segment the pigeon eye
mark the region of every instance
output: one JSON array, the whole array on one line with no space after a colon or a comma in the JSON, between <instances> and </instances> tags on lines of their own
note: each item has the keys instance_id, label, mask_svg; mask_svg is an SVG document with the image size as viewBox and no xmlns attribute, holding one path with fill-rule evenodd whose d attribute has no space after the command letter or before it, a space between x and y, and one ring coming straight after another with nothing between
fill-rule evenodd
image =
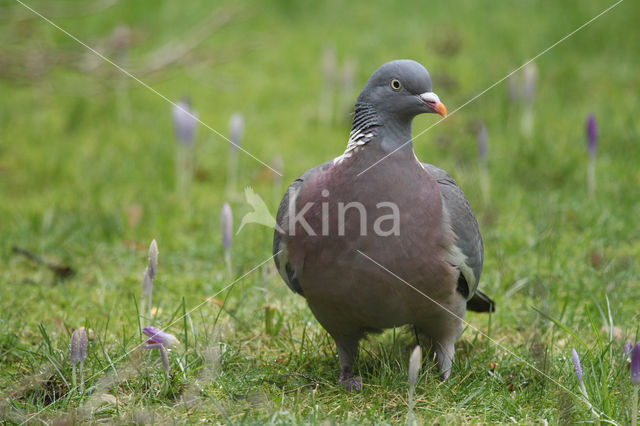
<instances>
[{"instance_id":1,"label":"pigeon eye","mask_svg":"<svg viewBox=\"0 0 640 426\"><path fill-rule=\"evenodd\" d=\"M390 83L391 87L394 91L396 91L400 90L402 86L400 81L397 79L392 79Z\"/></svg>"}]
</instances>

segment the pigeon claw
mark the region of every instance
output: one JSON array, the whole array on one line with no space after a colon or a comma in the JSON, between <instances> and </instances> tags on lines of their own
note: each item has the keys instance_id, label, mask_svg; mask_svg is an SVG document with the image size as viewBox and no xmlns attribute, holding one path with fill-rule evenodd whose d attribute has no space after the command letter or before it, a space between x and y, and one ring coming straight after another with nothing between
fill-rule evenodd
<instances>
[{"instance_id":1,"label":"pigeon claw","mask_svg":"<svg viewBox=\"0 0 640 426\"><path fill-rule=\"evenodd\" d=\"M343 378L341 377L339 380L339 384L344 386L345 390L348 391L360 391L362 386L361 379L357 377L353 377Z\"/></svg>"},{"instance_id":2,"label":"pigeon claw","mask_svg":"<svg viewBox=\"0 0 640 426\"><path fill-rule=\"evenodd\" d=\"M361 380L357 377L353 377L350 367L346 366L341 369L340 377L338 383L344 386L346 391L361 391Z\"/></svg>"}]
</instances>

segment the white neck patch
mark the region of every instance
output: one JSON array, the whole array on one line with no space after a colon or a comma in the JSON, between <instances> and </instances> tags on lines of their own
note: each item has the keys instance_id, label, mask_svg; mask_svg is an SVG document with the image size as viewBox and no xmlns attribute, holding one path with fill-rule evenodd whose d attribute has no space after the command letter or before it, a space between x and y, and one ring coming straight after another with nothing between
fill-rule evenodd
<instances>
[{"instance_id":1,"label":"white neck patch","mask_svg":"<svg viewBox=\"0 0 640 426\"><path fill-rule=\"evenodd\" d=\"M345 159L350 157L358 152L364 145L372 140L374 136L374 133L370 131L365 133L359 130L352 130L350 135L346 149L342 155L334 159L334 164L339 164Z\"/></svg>"}]
</instances>

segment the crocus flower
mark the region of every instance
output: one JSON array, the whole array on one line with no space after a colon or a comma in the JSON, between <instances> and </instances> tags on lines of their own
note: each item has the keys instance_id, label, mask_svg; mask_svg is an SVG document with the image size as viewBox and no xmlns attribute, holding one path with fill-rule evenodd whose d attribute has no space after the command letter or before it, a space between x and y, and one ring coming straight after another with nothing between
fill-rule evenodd
<instances>
[{"instance_id":1,"label":"crocus flower","mask_svg":"<svg viewBox=\"0 0 640 426\"><path fill-rule=\"evenodd\" d=\"M75 330L72 334L70 346L70 360L72 364L72 378L73 386L76 387L76 364L80 363L81 383L81 393L84 389L84 362L87 356L87 350L88 340L86 331L84 327Z\"/></svg>"},{"instance_id":2,"label":"crocus flower","mask_svg":"<svg viewBox=\"0 0 640 426\"><path fill-rule=\"evenodd\" d=\"M592 113L587 117L586 124L586 131L587 149L590 156L593 157L596 155L598 131L595 117Z\"/></svg>"},{"instance_id":3,"label":"crocus flower","mask_svg":"<svg viewBox=\"0 0 640 426\"><path fill-rule=\"evenodd\" d=\"M232 212L229 204L225 202L222 207L221 214L221 228L222 244L226 252L230 249L232 241L232 233L233 221Z\"/></svg>"},{"instance_id":4,"label":"crocus flower","mask_svg":"<svg viewBox=\"0 0 640 426\"><path fill-rule=\"evenodd\" d=\"M172 117L174 133L177 143L177 147L175 160L176 168L176 189L180 195L186 195L190 187L191 181L194 174L195 160L193 147L195 139L195 133L198 120L197 115L191 108L190 101L186 98L179 101L172 106Z\"/></svg>"},{"instance_id":5,"label":"crocus flower","mask_svg":"<svg viewBox=\"0 0 640 426\"><path fill-rule=\"evenodd\" d=\"M479 160L481 164L486 165L488 150L488 137L486 125L483 123L481 123L477 134L478 156Z\"/></svg>"},{"instance_id":6,"label":"crocus flower","mask_svg":"<svg viewBox=\"0 0 640 426\"><path fill-rule=\"evenodd\" d=\"M522 92L524 101L528 103L532 103L536 91L538 72L537 66L532 61L524 67L523 91Z\"/></svg>"},{"instance_id":7,"label":"crocus flower","mask_svg":"<svg viewBox=\"0 0 640 426\"><path fill-rule=\"evenodd\" d=\"M227 191L229 195L235 194L236 188L236 183L238 179L238 149L241 143L241 139L244 131L244 119L242 115L238 113L231 115L229 122L229 142L230 140L228 155L229 157L227 163Z\"/></svg>"},{"instance_id":8,"label":"crocus flower","mask_svg":"<svg viewBox=\"0 0 640 426\"><path fill-rule=\"evenodd\" d=\"M486 125L482 122L481 122L477 130L478 159L480 168L480 182L483 201L485 205L489 205L490 193L490 182L487 168L488 148L488 137Z\"/></svg>"},{"instance_id":9,"label":"crocus flower","mask_svg":"<svg viewBox=\"0 0 640 426\"><path fill-rule=\"evenodd\" d=\"M147 298L147 311L148 325L150 325L151 319L152 294L153 290L153 282L156 272L158 260L158 248L155 239L150 243L148 265L145 271L143 279L141 303L142 307L142 311L144 311L145 295Z\"/></svg>"},{"instance_id":10,"label":"crocus flower","mask_svg":"<svg viewBox=\"0 0 640 426\"><path fill-rule=\"evenodd\" d=\"M575 349L572 349L572 359L574 366L575 371L579 384L579 388L581 393L584 397L587 405L590 410L594 409L589 401L589 399L583 379L583 374L579 357Z\"/></svg>"},{"instance_id":11,"label":"crocus flower","mask_svg":"<svg viewBox=\"0 0 640 426\"><path fill-rule=\"evenodd\" d=\"M73 331L71 339L70 348L70 360L72 364L75 364L82 361L86 358L87 341L88 341L85 329L82 327Z\"/></svg>"},{"instance_id":12,"label":"crocus flower","mask_svg":"<svg viewBox=\"0 0 640 426\"><path fill-rule=\"evenodd\" d=\"M230 247L231 249L232 238L233 218L231 209L228 203L224 202L221 212L221 230L222 242L224 249L224 256L227 272L228 279L231 279L232 273Z\"/></svg>"},{"instance_id":13,"label":"crocus flower","mask_svg":"<svg viewBox=\"0 0 640 426\"><path fill-rule=\"evenodd\" d=\"M150 338L145 341L146 345L141 346L144 349L158 349L160 353L161 358L165 372L168 373L170 368L166 347L176 346L179 344L179 340L171 334L154 327L145 327L142 332Z\"/></svg>"},{"instance_id":14,"label":"crocus flower","mask_svg":"<svg viewBox=\"0 0 640 426\"><path fill-rule=\"evenodd\" d=\"M230 117L229 124L229 137L233 147L237 149L240 146L242 137L244 130L244 119L241 113L235 113Z\"/></svg>"},{"instance_id":15,"label":"crocus flower","mask_svg":"<svg viewBox=\"0 0 640 426\"><path fill-rule=\"evenodd\" d=\"M640 385L640 343L636 343L631 352L631 364L630 368L631 380L634 386Z\"/></svg>"},{"instance_id":16,"label":"crocus flower","mask_svg":"<svg viewBox=\"0 0 640 426\"><path fill-rule=\"evenodd\" d=\"M595 193L596 180L595 173L595 158L597 146L597 138L598 134L595 116L591 113L587 118L585 128L586 132L587 148L589 155L589 159L587 171L587 188L589 196L593 197Z\"/></svg>"},{"instance_id":17,"label":"crocus flower","mask_svg":"<svg viewBox=\"0 0 640 426\"><path fill-rule=\"evenodd\" d=\"M151 349L156 348L160 345L167 347L171 347L179 345L179 340L173 335L155 327L150 326L143 329L144 334L150 338L146 341L147 345L143 346L144 349Z\"/></svg>"},{"instance_id":18,"label":"crocus flower","mask_svg":"<svg viewBox=\"0 0 640 426\"><path fill-rule=\"evenodd\" d=\"M172 113L174 132L177 141L183 145L190 146L194 143L195 131L197 123L197 116L191 108L189 98L184 99L179 101L172 106Z\"/></svg>"},{"instance_id":19,"label":"crocus flower","mask_svg":"<svg viewBox=\"0 0 640 426\"><path fill-rule=\"evenodd\" d=\"M533 133L534 125L534 119L533 102L536 90L538 72L535 63L531 62L524 67L523 74L523 79L522 98L523 102L521 122L521 130L524 136L531 137Z\"/></svg>"},{"instance_id":20,"label":"crocus flower","mask_svg":"<svg viewBox=\"0 0 640 426\"><path fill-rule=\"evenodd\" d=\"M636 343L631 352L631 359L630 370L631 380L633 385L634 391L632 402L632 425L634 426L637 424L638 410L638 385L640 385L640 343Z\"/></svg>"},{"instance_id":21,"label":"crocus flower","mask_svg":"<svg viewBox=\"0 0 640 426\"><path fill-rule=\"evenodd\" d=\"M626 341L624 345L623 352L623 357L626 357L632 351L633 347L633 346L630 341Z\"/></svg>"},{"instance_id":22,"label":"crocus flower","mask_svg":"<svg viewBox=\"0 0 640 426\"><path fill-rule=\"evenodd\" d=\"M583 382L583 378L581 365L579 357L575 349L572 349L572 359L575 371L578 381L582 384Z\"/></svg>"}]
</instances>

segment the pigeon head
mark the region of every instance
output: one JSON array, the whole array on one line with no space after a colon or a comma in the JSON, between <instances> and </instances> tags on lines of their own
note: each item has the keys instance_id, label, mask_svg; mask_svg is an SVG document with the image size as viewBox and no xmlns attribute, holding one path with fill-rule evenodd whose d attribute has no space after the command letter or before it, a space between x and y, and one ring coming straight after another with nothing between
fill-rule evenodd
<instances>
[{"instance_id":1,"label":"pigeon head","mask_svg":"<svg viewBox=\"0 0 640 426\"><path fill-rule=\"evenodd\" d=\"M365 85L357 100L357 104L367 104L372 106L378 114L384 115L386 119L395 118L402 122L410 121L418 114L427 113L436 113L446 117L446 109L436 94L432 92L432 85L429 73L421 64L411 60L396 60L384 64L374 72Z\"/></svg>"}]
</instances>

